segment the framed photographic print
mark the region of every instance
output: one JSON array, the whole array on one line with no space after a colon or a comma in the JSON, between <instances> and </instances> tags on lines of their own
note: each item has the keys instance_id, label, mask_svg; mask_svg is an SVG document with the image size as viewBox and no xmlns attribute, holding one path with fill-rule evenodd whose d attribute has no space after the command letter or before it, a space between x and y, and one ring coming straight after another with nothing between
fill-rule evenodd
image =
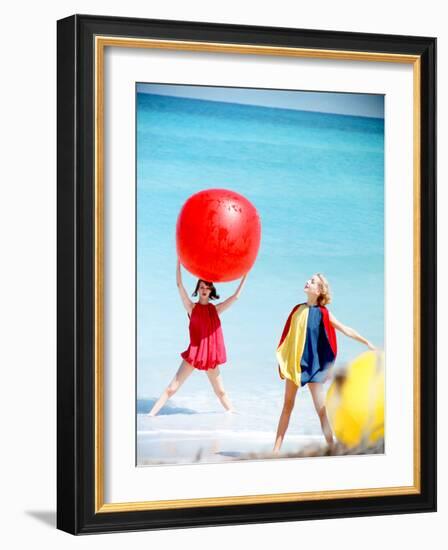
<instances>
[{"instance_id":1,"label":"framed photographic print","mask_svg":"<svg viewBox=\"0 0 448 550\"><path fill-rule=\"evenodd\" d=\"M58 528L74 534L432 511L436 508L436 319L435 38L74 15L58 23Z\"/></svg>"}]
</instances>

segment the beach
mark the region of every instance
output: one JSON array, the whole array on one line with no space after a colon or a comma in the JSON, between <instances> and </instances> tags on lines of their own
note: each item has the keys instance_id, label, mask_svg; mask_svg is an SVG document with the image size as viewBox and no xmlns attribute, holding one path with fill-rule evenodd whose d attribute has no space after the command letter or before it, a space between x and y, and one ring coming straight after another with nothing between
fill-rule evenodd
<instances>
[{"instance_id":1,"label":"beach","mask_svg":"<svg viewBox=\"0 0 448 550\"><path fill-rule=\"evenodd\" d=\"M270 406L265 407L262 400L249 399L244 402L239 402L240 407L236 414L224 412L211 391L197 394L197 408L193 409L187 404L192 401L190 392L171 400L156 417L148 417L146 413L155 400L139 400L138 407L140 412L137 416L137 462L139 466L159 464L214 463L249 458L257 454L271 454L275 438L278 417L270 414ZM311 446L326 447L324 439L320 432L319 422L310 399L309 392L304 389L297 398L297 409L293 413L290 426L282 447L282 453L298 453ZM281 411L281 394L276 399Z\"/></svg>"},{"instance_id":2,"label":"beach","mask_svg":"<svg viewBox=\"0 0 448 550\"><path fill-rule=\"evenodd\" d=\"M194 428L185 415L163 415L151 418L139 415L137 421L138 465L205 463L215 463L248 458L256 454L266 454L271 453L275 436L273 432L239 430L237 425L242 422L236 415L225 413L205 413L197 417ZM294 453L303 451L307 447L318 445L324 447L325 443L323 436L315 435L306 436L294 434L287 437L282 449L282 453Z\"/></svg>"}]
</instances>

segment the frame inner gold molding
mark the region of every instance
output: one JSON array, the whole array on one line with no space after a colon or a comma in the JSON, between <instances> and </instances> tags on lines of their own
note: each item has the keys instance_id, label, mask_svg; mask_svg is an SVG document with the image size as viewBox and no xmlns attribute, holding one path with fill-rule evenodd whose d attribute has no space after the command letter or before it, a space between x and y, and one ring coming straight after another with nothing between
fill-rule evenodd
<instances>
[{"instance_id":1,"label":"frame inner gold molding","mask_svg":"<svg viewBox=\"0 0 448 550\"><path fill-rule=\"evenodd\" d=\"M420 413L420 371L421 367L420 336L420 280L421 258L420 239L421 157L421 99L420 95L421 77L421 60L419 55L392 54L387 53L263 46L248 44L236 44L188 41L127 38L111 36L96 36L94 43L95 67L95 170L94 193L95 199L94 244L95 256L94 299L95 303L94 320L95 419L94 432L95 464L94 468L95 488L94 508L96 513L189 508L196 507L322 500L416 494L420 493L421 468ZM413 486L371 488L291 493L251 495L171 500L111 503L104 503L104 55L106 47L135 48L241 54L307 58L413 64L413 249L414 253L413 274L413 327L414 343L413 360L414 450Z\"/></svg>"}]
</instances>

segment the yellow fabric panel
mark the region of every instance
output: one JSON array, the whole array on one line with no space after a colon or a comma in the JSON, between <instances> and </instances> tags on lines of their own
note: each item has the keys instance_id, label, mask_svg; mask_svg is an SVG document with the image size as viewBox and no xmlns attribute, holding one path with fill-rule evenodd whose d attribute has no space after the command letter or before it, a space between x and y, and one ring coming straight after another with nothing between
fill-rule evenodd
<instances>
[{"instance_id":1,"label":"yellow fabric panel","mask_svg":"<svg viewBox=\"0 0 448 550\"><path fill-rule=\"evenodd\" d=\"M384 369L384 353L379 351L366 351L353 360L346 370L344 378L334 381L330 387L326 399L326 405L332 427L338 440L348 447L354 447L360 445L370 445L376 443L380 439L384 439L384 396L385 392Z\"/></svg>"},{"instance_id":2,"label":"yellow fabric panel","mask_svg":"<svg viewBox=\"0 0 448 550\"><path fill-rule=\"evenodd\" d=\"M298 386L301 387L301 369L300 364L306 340L306 332L309 310L307 306L302 304L293 315L288 333L282 343L278 348L276 353L281 378L288 378Z\"/></svg>"}]
</instances>

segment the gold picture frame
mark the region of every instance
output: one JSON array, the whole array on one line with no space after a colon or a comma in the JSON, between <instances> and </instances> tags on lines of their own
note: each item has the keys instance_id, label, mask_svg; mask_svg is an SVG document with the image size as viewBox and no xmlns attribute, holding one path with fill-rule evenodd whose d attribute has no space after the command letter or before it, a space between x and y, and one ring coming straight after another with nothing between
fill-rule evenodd
<instances>
[{"instance_id":1,"label":"gold picture frame","mask_svg":"<svg viewBox=\"0 0 448 550\"><path fill-rule=\"evenodd\" d=\"M430 404L429 395L435 395L433 382L422 381L422 345L426 350L425 375L435 370L435 317L422 309L423 300L434 302L433 294L421 280L435 280L435 229L429 214L434 211L435 99L434 79L435 65L435 40L431 38L354 35L324 31L307 31L249 27L79 16L58 21L58 116L60 123L58 130L59 254L58 266L60 303L67 305L58 311L59 348L58 373L58 527L72 533L159 528L163 526L205 525L335 516L334 507L325 507L325 502L336 500L340 504L338 515L389 513L435 509L435 434L428 433L436 411ZM411 64L413 72L413 208L414 263L413 267L414 323L413 357L414 480L411 486L168 500L107 503L104 498L104 218L104 52L109 47L296 57L316 59ZM81 314L81 327L68 318L83 306L88 313ZM67 462L76 466L84 480L66 467ZM67 420L70 416L75 420L67 434ZM80 457L81 443L88 455ZM84 290L73 293L80 283ZM72 224L69 228L66 220L68 213ZM72 354L67 362L67 346ZM66 248L73 252L69 260ZM72 130L72 139L66 137Z\"/></svg>"}]
</instances>

